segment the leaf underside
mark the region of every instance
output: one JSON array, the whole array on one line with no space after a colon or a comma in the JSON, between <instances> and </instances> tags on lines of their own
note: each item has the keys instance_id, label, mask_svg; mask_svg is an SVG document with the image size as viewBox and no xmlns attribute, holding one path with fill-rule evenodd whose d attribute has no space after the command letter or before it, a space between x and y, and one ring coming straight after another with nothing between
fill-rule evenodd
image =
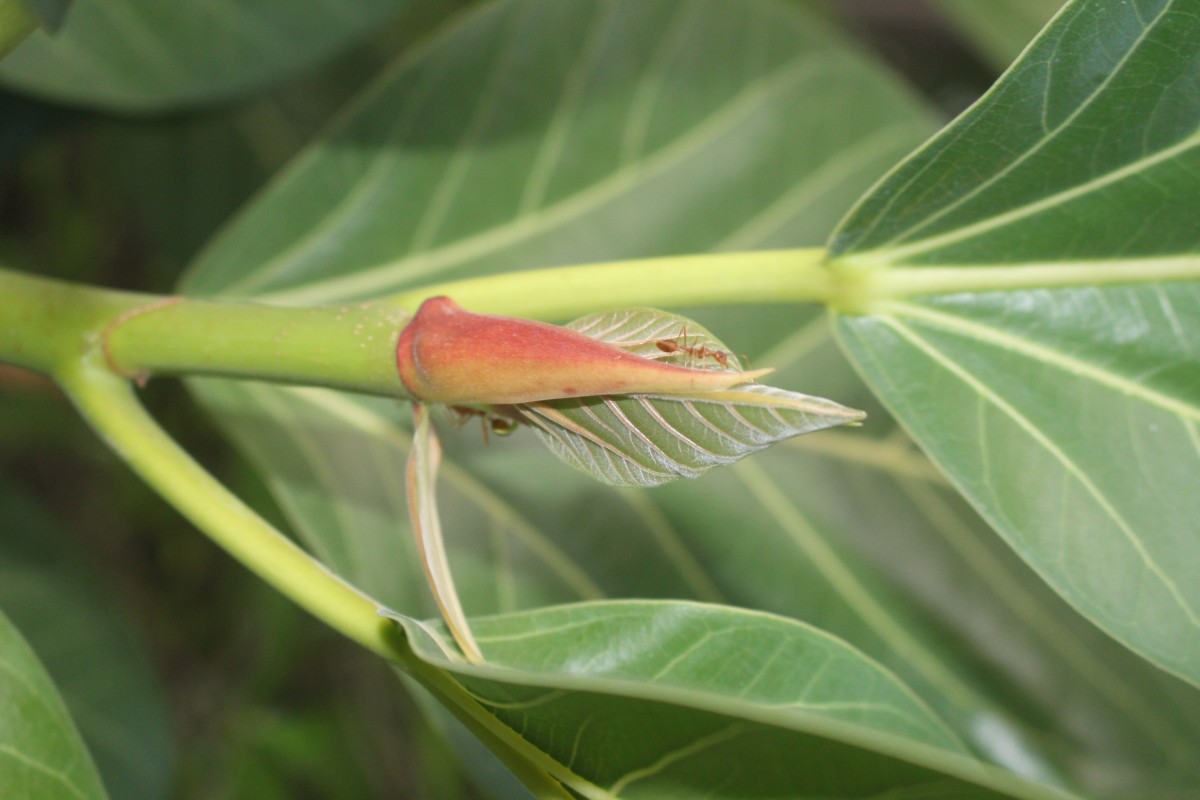
<instances>
[{"instance_id":1,"label":"leaf underside","mask_svg":"<svg viewBox=\"0 0 1200 800\"><path fill-rule=\"evenodd\" d=\"M641 395L574 398L516 405L521 418L534 428L549 448L563 461L613 486L655 486L680 478L694 478L717 466L728 464L778 442L798 435L861 420L863 413L828 400L750 382L726 391L688 396ZM566 326L644 357L696 369L741 371L741 361L727 346L693 320L656 309L636 309L588 315Z\"/></svg>"},{"instance_id":2,"label":"leaf underside","mask_svg":"<svg viewBox=\"0 0 1200 800\"><path fill-rule=\"evenodd\" d=\"M1143 657L1200 687L1200 397L1200 177L1200 40L1196 35L1199 0L1080 1L1069 5L982 100L899 167L863 201L833 238L836 257L919 278L922 269L1048 275L1072 285L917 297L881 302L870 315L839 318L839 337L879 396L1018 554L1080 612Z\"/></svg>"}]
</instances>

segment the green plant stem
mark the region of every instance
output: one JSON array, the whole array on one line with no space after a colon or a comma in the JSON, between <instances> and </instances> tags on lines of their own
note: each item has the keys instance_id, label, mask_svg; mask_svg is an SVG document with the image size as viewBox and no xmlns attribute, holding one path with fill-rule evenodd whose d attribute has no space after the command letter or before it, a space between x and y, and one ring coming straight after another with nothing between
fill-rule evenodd
<instances>
[{"instance_id":1,"label":"green plant stem","mask_svg":"<svg viewBox=\"0 0 1200 800\"><path fill-rule=\"evenodd\" d=\"M409 316L395 306L383 303L307 308L276 307L257 304L207 301L175 297L163 298L133 310L113 322L105 336L107 356L113 368L126 376L161 374L216 375L330 387L365 393L396 396L405 394L395 367L395 343Z\"/></svg>"},{"instance_id":2,"label":"green plant stem","mask_svg":"<svg viewBox=\"0 0 1200 800\"><path fill-rule=\"evenodd\" d=\"M525 271L431 285L390 296L389 302L412 311L428 296L449 295L465 308L475 311L550 320L561 320L608 308L649 305L668 307L714 304L817 302L836 305L849 286L834 281L823 263L825 250L817 248L791 250L708 254L633 260Z\"/></svg>"},{"instance_id":3,"label":"green plant stem","mask_svg":"<svg viewBox=\"0 0 1200 800\"><path fill-rule=\"evenodd\" d=\"M257 515L199 465L168 436L142 408L128 382L112 374L92 357L59 372L56 377L83 416L144 480L222 548L292 600L351 639L392 660L402 659L386 632L393 624L376 615L380 605L342 581Z\"/></svg>"},{"instance_id":4,"label":"green plant stem","mask_svg":"<svg viewBox=\"0 0 1200 800\"><path fill-rule=\"evenodd\" d=\"M409 649L400 630L392 620L378 615L381 605L336 576L266 522L202 468L167 435L142 408L128 383L94 362L94 356L63 370L56 376L83 416L142 478L223 549L294 602L353 641L403 668L443 701L469 729L486 742L540 799L564 800L571 795L520 751L521 738L488 713L455 679L421 660Z\"/></svg>"}]
</instances>

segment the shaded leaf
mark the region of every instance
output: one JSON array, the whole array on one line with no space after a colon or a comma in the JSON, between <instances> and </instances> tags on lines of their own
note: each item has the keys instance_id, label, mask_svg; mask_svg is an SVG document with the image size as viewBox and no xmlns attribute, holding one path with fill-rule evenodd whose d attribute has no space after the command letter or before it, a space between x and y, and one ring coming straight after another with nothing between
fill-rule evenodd
<instances>
[{"instance_id":1,"label":"shaded leaf","mask_svg":"<svg viewBox=\"0 0 1200 800\"><path fill-rule=\"evenodd\" d=\"M52 32L57 31L61 24L74 0L21 0L34 15L43 29Z\"/></svg>"},{"instance_id":2,"label":"shaded leaf","mask_svg":"<svg viewBox=\"0 0 1200 800\"><path fill-rule=\"evenodd\" d=\"M102 798L107 797L95 767L55 687L32 651L6 616L0 613L0 702L5 722L0 728L0 795L17 798L46 798L44 800Z\"/></svg>"},{"instance_id":3,"label":"shaded leaf","mask_svg":"<svg viewBox=\"0 0 1200 800\"><path fill-rule=\"evenodd\" d=\"M396 70L386 74L203 253L182 283L187 292L265 297L299 304L384 295L433 281L520 269L630 257L797 243L819 244L857 194L929 131L929 122L904 91L844 44L813 13L775 3L672 2L552 3L529 0L483 5ZM852 99L834 122L815 112L830 95Z\"/></svg>"},{"instance_id":4,"label":"shaded leaf","mask_svg":"<svg viewBox=\"0 0 1200 800\"><path fill-rule=\"evenodd\" d=\"M171 735L161 691L142 648L118 606L50 520L11 486L0 487L0 606L23 631L58 688L107 787L115 797L155 797L165 795L172 776Z\"/></svg>"},{"instance_id":5,"label":"shaded leaf","mask_svg":"<svg viewBox=\"0 0 1200 800\"><path fill-rule=\"evenodd\" d=\"M21 0L0 0L0 59L7 57L11 50L23 41L36 29L37 19Z\"/></svg>"},{"instance_id":6,"label":"shaded leaf","mask_svg":"<svg viewBox=\"0 0 1200 800\"><path fill-rule=\"evenodd\" d=\"M1013 290L883 301L869 315L841 317L838 333L878 394L1015 550L1080 611L1131 648L1194 683L1200 683L1200 550L1196 548L1200 503L1200 235L1193 216L1200 203L1200 43L1194 35L1198 1L1112 4L1082 0L1068 7L985 98L896 171L860 204L833 239L837 258L846 267L879 269L880 280L915 287L933 267L955 280L981 275Z\"/></svg>"},{"instance_id":7,"label":"shaded leaf","mask_svg":"<svg viewBox=\"0 0 1200 800\"><path fill-rule=\"evenodd\" d=\"M155 110L217 100L258 89L329 56L370 31L395 10L395 4L381 0L330 3L319 0L271 0L249 4L224 2L181 3L152 0L74 0L70 13L53 36L40 31L31 36L0 65L0 79L9 87L70 103L120 110Z\"/></svg>"},{"instance_id":8,"label":"shaded leaf","mask_svg":"<svg viewBox=\"0 0 1200 800\"><path fill-rule=\"evenodd\" d=\"M944 725L894 676L840 641L795 621L751 611L693 603L630 601L574 605L476 620L476 633L489 661L485 667L468 667L445 659L441 637L419 622L397 615L415 652L429 663L454 672L467 690L507 728L501 731L542 768L582 796L630 797L693 796L864 796L936 785L939 792L975 797L1064 797L974 763Z\"/></svg>"}]
</instances>

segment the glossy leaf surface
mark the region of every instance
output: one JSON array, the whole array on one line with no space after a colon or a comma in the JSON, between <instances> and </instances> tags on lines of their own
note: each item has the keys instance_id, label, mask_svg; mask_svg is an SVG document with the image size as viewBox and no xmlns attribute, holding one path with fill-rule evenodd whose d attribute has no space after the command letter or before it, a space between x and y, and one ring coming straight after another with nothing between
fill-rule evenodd
<instances>
[{"instance_id":1,"label":"glossy leaf surface","mask_svg":"<svg viewBox=\"0 0 1200 800\"><path fill-rule=\"evenodd\" d=\"M693 603L636 601L565 606L478 621L478 635L489 664L471 669L445 658L445 641L422 624L399 616L414 649L423 659L456 673L470 694L524 742L538 747L541 767L581 796L639 798L674 796L856 796L927 784L977 797L1064 797L972 763L949 731L893 676L845 644L795 621L756 612ZM624 655L615 656L612 642L627 643Z\"/></svg>"},{"instance_id":2,"label":"glossy leaf surface","mask_svg":"<svg viewBox=\"0 0 1200 800\"><path fill-rule=\"evenodd\" d=\"M840 260L921 276L921 268L942 267L962 276L986 267L1016 289L892 301L876 306L870 315L840 319L839 334L875 389L916 438L1022 557L1085 615L1144 656L1195 683L1200 683L1200 548L1200 350L1200 234L1193 213L1200 203L1200 42L1193 33L1200 2L1140 2L1118 6L1087 1L1070 6L1019 63L982 101L900 168L859 206L833 239Z\"/></svg>"}]
</instances>

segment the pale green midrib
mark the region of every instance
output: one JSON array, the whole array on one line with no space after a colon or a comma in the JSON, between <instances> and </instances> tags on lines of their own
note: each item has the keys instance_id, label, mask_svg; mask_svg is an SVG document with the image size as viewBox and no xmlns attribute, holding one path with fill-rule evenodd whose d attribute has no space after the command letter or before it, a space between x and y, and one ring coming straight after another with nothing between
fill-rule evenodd
<instances>
[{"instance_id":1,"label":"pale green midrib","mask_svg":"<svg viewBox=\"0 0 1200 800\"><path fill-rule=\"evenodd\" d=\"M968 525L932 488L917 479L898 479L899 485L941 536L973 571L979 581L997 595L1021 622L1038 636L1046 647L1060 656L1067 665L1099 694L1134 721L1145 735L1181 764L1187 764L1192 752L1187 743L1188 733L1172 722L1166 721L1150 699L1137 692L1089 648L1072 629L1051 613L1021 586L1014 573L975 538L966 532Z\"/></svg>"},{"instance_id":2,"label":"pale green midrib","mask_svg":"<svg viewBox=\"0 0 1200 800\"><path fill-rule=\"evenodd\" d=\"M644 161L618 169L605 178L555 204L542 208L535 214L516 218L442 247L369 268L349 276L311 283L300 287L259 295L262 300L287 304L330 302L397 287L427 274L450 267L529 238L578 217L662 173L676 168L743 119L748 111L807 78L815 67L810 62L798 59L740 93L708 118Z\"/></svg>"},{"instance_id":3,"label":"pale green midrib","mask_svg":"<svg viewBox=\"0 0 1200 800\"><path fill-rule=\"evenodd\" d=\"M1038 153L1086 110L1090 108L1095 100L1115 79L1149 33L1151 29L1166 12L1162 10L1152 24L1147 25L1138 37L1098 84L1080 101L1076 107L1051 130L1047 130L1040 139L1003 168L966 193L955 198L953 202L933 213L912 227L899 233L876 248L893 250L904 249L897 244L910 239L912 235L929 226L967 203L976 196L983 193ZM1003 88L1004 84L996 88Z\"/></svg>"},{"instance_id":4,"label":"pale green midrib","mask_svg":"<svg viewBox=\"0 0 1200 800\"><path fill-rule=\"evenodd\" d=\"M1200 280L1200 252L1179 255L1153 256L1120 259L1082 260L1004 264L968 264L887 268L890 264L863 261L858 255L832 261L831 268L835 275L866 269L866 274L858 275L859 284L848 288L849 305L861 302L865 310L872 311L888 300L920 295L1117 285L1129 285Z\"/></svg>"},{"instance_id":5,"label":"pale green midrib","mask_svg":"<svg viewBox=\"0 0 1200 800\"><path fill-rule=\"evenodd\" d=\"M1147 571L1156 577L1192 625L1200 629L1200 614L1190 606L1177 585L1145 548L1143 543L1123 517L1081 468L1036 425L990 389L987 385L956 363L947 358L937 349L895 318L882 318L883 323L973 390L983 399L991 403L1018 426L1023 429L1075 479L1094 500L1096 504L1110 519L1140 559ZM1043 572L1040 562L1032 560L1039 573ZM1058 585L1049 580L1050 585Z\"/></svg>"},{"instance_id":6,"label":"pale green midrib","mask_svg":"<svg viewBox=\"0 0 1200 800\"><path fill-rule=\"evenodd\" d=\"M445 459L439 467L441 475L480 507L487 516L509 527L515 537L533 552L537 554L554 574L583 599L601 599L607 594L571 559L514 509L503 502L472 476ZM409 450L412 444L411 438L389 421L353 402L340 393L312 387L289 387L281 389L367 434L383 437Z\"/></svg>"},{"instance_id":7,"label":"pale green midrib","mask_svg":"<svg viewBox=\"0 0 1200 800\"><path fill-rule=\"evenodd\" d=\"M908 659L913 669L924 675L932 685L940 688L959 706L991 707L989 703L972 688L942 666L939 660L906 631L899 623L876 599L814 530L792 501L777 487L766 472L750 461L743 461L731 467L765 509L793 539L805 554L813 559L817 568L871 629L899 655ZM958 736L951 734L957 742Z\"/></svg>"},{"instance_id":8,"label":"pale green midrib","mask_svg":"<svg viewBox=\"0 0 1200 800\"><path fill-rule=\"evenodd\" d=\"M645 767L629 771L610 784L609 793L615 797L621 797L626 788L637 781L655 776L680 761L700 754L711 748L754 730L754 726L736 721L714 732L693 740L687 744L673 749Z\"/></svg>"},{"instance_id":9,"label":"pale green midrib","mask_svg":"<svg viewBox=\"0 0 1200 800\"><path fill-rule=\"evenodd\" d=\"M851 251L854 261L866 263L897 263L914 256L968 240L1076 199L1132 176L1177 156L1200 145L1200 134L1194 134L1151 156L1136 160L1122 167L1068 189L1027 204L958 228L944 234L923 239L904 246L892 247L884 245L857 252Z\"/></svg>"},{"instance_id":10,"label":"pale green midrib","mask_svg":"<svg viewBox=\"0 0 1200 800\"><path fill-rule=\"evenodd\" d=\"M1175 415L1200 421L1200 407L1191 405L1119 375L1101 369L1090 363L1006 332L956 315L948 314L923 306L902 302L880 303L877 309L881 315L917 319L939 328L992 344L1011 352L1018 352L1068 373L1091 380L1126 395L1135 397Z\"/></svg>"}]
</instances>

